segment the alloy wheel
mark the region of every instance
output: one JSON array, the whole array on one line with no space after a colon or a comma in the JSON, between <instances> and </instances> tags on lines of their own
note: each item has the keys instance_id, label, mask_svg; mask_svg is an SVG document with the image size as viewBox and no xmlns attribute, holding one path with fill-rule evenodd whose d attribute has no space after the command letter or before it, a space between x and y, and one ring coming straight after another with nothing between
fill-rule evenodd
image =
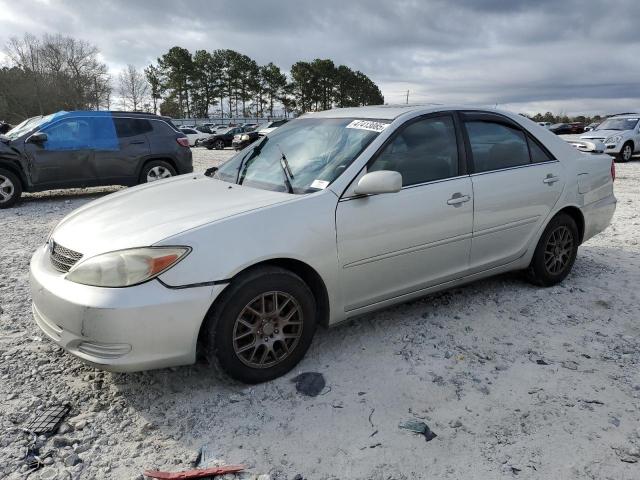
<instances>
[{"instance_id":1,"label":"alloy wheel","mask_svg":"<svg viewBox=\"0 0 640 480\"><path fill-rule=\"evenodd\" d=\"M171 178L172 174L167 168L160 166L156 166L151 168L147 174L147 182L151 182L162 179Z\"/></svg>"},{"instance_id":2,"label":"alloy wheel","mask_svg":"<svg viewBox=\"0 0 640 480\"><path fill-rule=\"evenodd\" d=\"M270 291L257 296L246 305L237 317L233 329L233 346L235 354L246 365L252 368L268 368L280 363L294 351L300 340L303 328L303 319L302 308L296 299L287 293L280 291Z\"/></svg>"},{"instance_id":3,"label":"alloy wheel","mask_svg":"<svg viewBox=\"0 0 640 480\"><path fill-rule=\"evenodd\" d=\"M633 153L632 150L631 146L628 144L623 147L622 156L624 161L629 161L631 158Z\"/></svg>"},{"instance_id":4,"label":"alloy wheel","mask_svg":"<svg viewBox=\"0 0 640 480\"><path fill-rule=\"evenodd\" d=\"M573 235L570 229L563 225L552 231L547 242L544 253L544 260L545 266L548 272L553 275L557 275L563 272L570 263L574 245L574 240Z\"/></svg>"},{"instance_id":5,"label":"alloy wheel","mask_svg":"<svg viewBox=\"0 0 640 480\"><path fill-rule=\"evenodd\" d=\"M13 183L10 178L0 175L0 203L4 203L9 201L13 197L15 193L15 187Z\"/></svg>"}]
</instances>

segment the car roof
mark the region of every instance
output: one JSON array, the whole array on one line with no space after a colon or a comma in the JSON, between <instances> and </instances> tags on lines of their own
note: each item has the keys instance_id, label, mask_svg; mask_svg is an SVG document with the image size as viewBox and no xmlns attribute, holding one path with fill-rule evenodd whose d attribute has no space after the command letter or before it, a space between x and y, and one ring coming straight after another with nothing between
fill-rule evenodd
<instances>
[{"instance_id":1,"label":"car roof","mask_svg":"<svg viewBox=\"0 0 640 480\"><path fill-rule=\"evenodd\" d=\"M418 113L425 114L446 111L479 111L492 112L508 116L513 118L517 114L492 107L463 105L449 105L433 103L428 103L424 104L375 105L371 106L340 108L317 112L307 112L298 118L361 118L393 120L407 113Z\"/></svg>"},{"instance_id":2,"label":"car roof","mask_svg":"<svg viewBox=\"0 0 640 480\"><path fill-rule=\"evenodd\" d=\"M607 118L623 118L621 119L628 118L636 118L640 117L640 113L628 113L624 114L619 114L613 115Z\"/></svg>"}]
</instances>

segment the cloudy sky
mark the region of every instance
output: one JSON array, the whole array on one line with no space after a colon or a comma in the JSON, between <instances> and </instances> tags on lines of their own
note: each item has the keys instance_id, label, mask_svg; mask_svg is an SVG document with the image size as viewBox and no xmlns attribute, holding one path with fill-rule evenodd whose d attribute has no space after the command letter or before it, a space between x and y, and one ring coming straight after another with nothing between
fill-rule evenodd
<instances>
[{"instance_id":1,"label":"cloudy sky","mask_svg":"<svg viewBox=\"0 0 640 480\"><path fill-rule=\"evenodd\" d=\"M272 61L287 70L295 61L325 57L363 71L380 86L388 103L405 102L406 89L410 91L410 102L489 104L527 113L550 110L556 113L608 113L640 110L640 0L542 0L528 1L506 0L255 0L236 1L218 0L0 0L0 46L11 37L31 33L62 33L96 43L109 67L116 72L129 62L143 68L175 44L193 50L231 48L247 54L260 63Z\"/></svg>"}]
</instances>

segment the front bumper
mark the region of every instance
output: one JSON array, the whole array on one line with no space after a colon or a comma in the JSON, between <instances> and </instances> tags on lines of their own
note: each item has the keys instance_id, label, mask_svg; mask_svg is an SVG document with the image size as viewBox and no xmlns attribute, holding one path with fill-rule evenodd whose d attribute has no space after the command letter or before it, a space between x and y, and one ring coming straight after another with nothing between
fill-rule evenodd
<instances>
[{"instance_id":1,"label":"front bumper","mask_svg":"<svg viewBox=\"0 0 640 480\"><path fill-rule=\"evenodd\" d=\"M46 247L40 247L32 257L30 268L30 278L34 319L42 331L52 340L67 351L89 364L110 371L136 371L195 363L197 338L201 324L210 306L223 287L219 286L205 286L181 289L169 289L155 279L137 286L122 288L105 288L82 285L64 279L64 274L54 269L51 265Z\"/></svg>"}]
</instances>

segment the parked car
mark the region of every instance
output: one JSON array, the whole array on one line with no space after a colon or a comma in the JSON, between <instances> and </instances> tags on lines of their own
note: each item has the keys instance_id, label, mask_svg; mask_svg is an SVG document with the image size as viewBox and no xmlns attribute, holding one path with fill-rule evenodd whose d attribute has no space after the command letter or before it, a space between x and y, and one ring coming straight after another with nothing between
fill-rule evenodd
<instances>
[{"instance_id":1,"label":"parked car","mask_svg":"<svg viewBox=\"0 0 640 480\"><path fill-rule=\"evenodd\" d=\"M572 122L568 124L570 126L572 130L571 134L579 134L584 132L585 130L585 126L583 122Z\"/></svg>"},{"instance_id":2,"label":"parked car","mask_svg":"<svg viewBox=\"0 0 640 480\"><path fill-rule=\"evenodd\" d=\"M585 127L585 132L594 130L596 128L600 125L600 122L593 122L591 123Z\"/></svg>"},{"instance_id":3,"label":"parked car","mask_svg":"<svg viewBox=\"0 0 640 480\"><path fill-rule=\"evenodd\" d=\"M219 130L215 133L207 138L200 141L199 145L203 146L210 150L214 148L218 150L223 149L232 145L233 138L237 134L243 133L242 127L234 127L221 130Z\"/></svg>"},{"instance_id":4,"label":"parked car","mask_svg":"<svg viewBox=\"0 0 640 480\"><path fill-rule=\"evenodd\" d=\"M538 124L539 125L545 128L549 129L551 126L552 125L551 122L537 122Z\"/></svg>"},{"instance_id":5,"label":"parked car","mask_svg":"<svg viewBox=\"0 0 640 480\"><path fill-rule=\"evenodd\" d=\"M256 123L245 123L241 125L245 132L249 132L255 130L258 126L258 124Z\"/></svg>"},{"instance_id":6,"label":"parked car","mask_svg":"<svg viewBox=\"0 0 640 480\"><path fill-rule=\"evenodd\" d=\"M282 120L272 121L268 122L259 126L256 130L260 132L263 136L264 135L268 134L274 131L275 129L284 125L290 120L287 119L280 119Z\"/></svg>"},{"instance_id":7,"label":"parked car","mask_svg":"<svg viewBox=\"0 0 640 480\"><path fill-rule=\"evenodd\" d=\"M242 150L262 136L265 136L258 131L254 130L252 131L236 134L235 134L232 141L232 147L237 151Z\"/></svg>"},{"instance_id":8,"label":"parked car","mask_svg":"<svg viewBox=\"0 0 640 480\"><path fill-rule=\"evenodd\" d=\"M579 138L602 141L605 145L606 153L615 157L618 161L625 162L631 160L633 154L640 151L640 114L628 114L609 117L593 130L584 134Z\"/></svg>"},{"instance_id":9,"label":"parked car","mask_svg":"<svg viewBox=\"0 0 640 480\"><path fill-rule=\"evenodd\" d=\"M557 135L564 135L573 134L573 129L569 124L565 123L558 123L550 126L549 129L551 132Z\"/></svg>"},{"instance_id":10,"label":"parked car","mask_svg":"<svg viewBox=\"0 0 640 480\"><path fill-rule=\"evenodd\" d=\"M200 353L233 378L252 384L283 375L297 364L308 349L317 327L337 324L355 316L500 273L522 269L533 283L546 287L560 283L570 273L580 244L608 227L615 209L613 162L607 155L581 152L524 117L503 111L402 105L338 109L302 115L214 169L116 193L85 205L61 220L31 260L31 292L35 321L46 335L67 351L99 369L127 371L191 364Z\"/></svg>"},{"instance_id":11,"label":"parked car","mask_svg":"<svg viewBox=\"0 0 640 480\"><path fill-rule=\"evenodd\" d=\"M184 127L180 127L180 131L185 134L189 141L189 146L198 146L200 141L206 139L212 134L207 132L202 132L198 130Z\"/></svg>"},{"instance_id":12,"label":"parked car","mask_svg":"<svg viewBox=\"0 0 640 480\"><path fill-rule=\"evenodd\" d=\"M11 207L20 197L22 192L31 192L54 189L110 185L136 185L193 171L188 139L167 118L149 114L121 112L74 111L36 117L27 120L0 137L0 208Z\"/></svg>"},{"instance_id":13,"label":"parked car","mask_svg":"<svg viewBox=\"0 0 640 480\"><path fill-rule=\"evenodd\" d=\"M1 121L0 122L0 134L4 134L6 133L14 127L8 123Z\"/></svg>"}]
</instances>

